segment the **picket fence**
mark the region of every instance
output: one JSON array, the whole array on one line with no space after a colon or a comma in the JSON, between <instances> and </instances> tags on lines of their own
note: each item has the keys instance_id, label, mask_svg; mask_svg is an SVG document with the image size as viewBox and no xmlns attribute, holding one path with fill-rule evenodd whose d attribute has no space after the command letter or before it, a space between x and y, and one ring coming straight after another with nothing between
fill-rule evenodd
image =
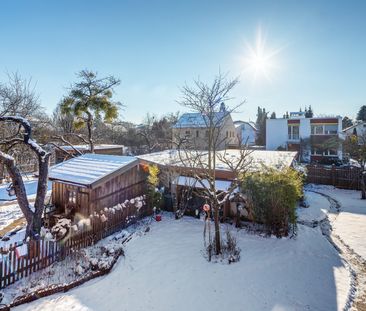
<instances>
[{"instance_id":1,"label":"picket fence","mask_svg":"<svg viewBox=\"0 0 366 311\"><path fill-rule=\"evenodd\" d=\"M146 206L139 209L133 205L129 205L122 209L111 212L106 212L107 221L105 221L100 217L94 217L90 218L90 225L84 227L66 237L60 241L48 241L43 239L37 240L31 240L27 242L10 244L7 248L0 247L0 290L11 284L35 272L45 268L57 261L63 260L73 252L80 249L93 245L98 241L120 230L136 221L140 217L147 215Z\"/></svg>"}]
</instances>

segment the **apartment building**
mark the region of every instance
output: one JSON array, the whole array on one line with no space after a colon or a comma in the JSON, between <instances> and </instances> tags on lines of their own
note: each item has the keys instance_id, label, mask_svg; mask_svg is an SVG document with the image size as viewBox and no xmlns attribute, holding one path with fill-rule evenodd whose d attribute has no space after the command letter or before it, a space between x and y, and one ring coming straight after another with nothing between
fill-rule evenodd
<instances>
[{"instance_id":1,"label":"apartment building","mask_svg":"<svg viewBox=\"0 0 366 311\"><path fill-rule=\"evenodd\" d=\"M342 159L343 156L342 151L342 119L340 116L334 117L320 117L306 118L304 112L291 112L289 118L268 119L266 122L266 150L283 150L298 151L300 160L306 162L321 162L327 159Z\"/></svg>"}]
</instances>

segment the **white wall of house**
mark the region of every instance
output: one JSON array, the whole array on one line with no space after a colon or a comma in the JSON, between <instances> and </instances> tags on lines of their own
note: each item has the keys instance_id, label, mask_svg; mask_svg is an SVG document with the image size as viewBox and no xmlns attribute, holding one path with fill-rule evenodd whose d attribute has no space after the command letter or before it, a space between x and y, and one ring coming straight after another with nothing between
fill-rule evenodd
<instances>
[{"instance_id":1,"label":"white wall of house","mask_svg":"<svg viewBox=\"0 0 366 311\"><path fill-rule=\"evenodd\" d=\"M255 145L256 135L256 130L247 122L242 122L241 124L236 126L236 128L237 134L240 140L242 145L246 144L251 145Z\"/></svg>"},{"instance_id":2,"label":"white wall of house","mask_svg":"<svg viewBox=\"0 0 366 311\"><path fill-rule=\"evenodd\" d=\"M277 150L278 147L283 146L281 147L286 147L288 139L288 132L287 119L267 119L266 128L266 149L269 150Z\"/></svg>"}]
</instances>

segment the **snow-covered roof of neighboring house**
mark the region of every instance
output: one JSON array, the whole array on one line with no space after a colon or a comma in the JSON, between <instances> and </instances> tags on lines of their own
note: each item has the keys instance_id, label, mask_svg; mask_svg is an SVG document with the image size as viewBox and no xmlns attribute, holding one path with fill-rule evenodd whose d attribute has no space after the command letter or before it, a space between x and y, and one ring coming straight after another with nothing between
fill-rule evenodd
<instances>
[{"instance_id":1,"label":"snow-covered roof of neighboring house","mask_svg":"<svg viewBox=\"0 0 366 311\"><path fill-rule=\"evenodd\" d=\"M176 124L172 127L175 128L206 128L209 121L208 122L208 117L200 113L184 113L178 120ZM219 126L222 121L228 116L230 116L230 113L226 111L218 111L220 112L215 112L213 122L216 123L217 121L217 126Z\"/></svg>"},{"instance_id":2,"label":"snow-covered roof of neighboring house","mask_svg":"<svg viewBox=\"0 0 366 311\"><path fill-rule=\"evenodd\" d=\"M252 122L237 120L239 121L234 121L234 126L237 128L243 125L243 124L247 124L248 125L252 128L253 128L253 130L257 131L255 124Z\"/></svg>"},{"instance_id":3,"label":"snow-covered roof of neighboring house","mask_svg":"<svg viewBox=\"0 0 366 311\"><path fill-rule=\"evenodd\" d=\"M94 148L95 150L112 149L119 149L125 147L122 145L104 144L97 144L99 145L95 145ZM66 151L76 149L82 151L89 150L90 148L90 146L85 144L83 145L73 145L73 147L66 145L68 146L60 146L60 148Z\"/></svg>"},{"instance_id":4,"label":"snow-covered roof of neighboring house","mask_svg":"<svg viewBox=\"0 0 366 311\"><path fill-rule=\"evenodd\" d=\"M117 173L121 173L138 164L137 158L128 156L102 155L100 154L87 154L71 159L51 167L49 171L49 180L58 181L80 185L93 187L94 185L98 184L106 178Z\"/></svg>"},{"instance_id":5,"label":"snow-covered roof of neighboring house","mask_svg":"<svg viewBox=\"0 0 366 311\"><path fill-rule=\"evenodd\" d=\"M365 126L366 124L366 122L362 121L358 121L353 124L353 125L346 128L341 131L343 132L347 132L352 129L364 124Z\"/></svg>"},{"instance_id":6,"label":"snow-covered roof of neighboring house","mask_svg":"<svg viewBox=\"0 0 366 311\"><path fill-rule=\"evenodd\" d=\"M194 163L203 163L204 166L207 162L207 151L188 151L186 152L173 149L154 153L137 156L140 159L144 161L161 165L183 167L191 167L193 162L191 159L200 159ZM297 152L287 151L252 150L251 150L246 151L249 165L248 166L248 170L253 171L261 170L264 166L278 169L282 169L291 166L296 157ZM226 159L230 159L233 164L241 157L241 150L235 149L229 149L227 150L217 151L216 169L225 171L230 170L229 166L223 161L219 159L224 156Z\"/></svg>"}]
</instances>

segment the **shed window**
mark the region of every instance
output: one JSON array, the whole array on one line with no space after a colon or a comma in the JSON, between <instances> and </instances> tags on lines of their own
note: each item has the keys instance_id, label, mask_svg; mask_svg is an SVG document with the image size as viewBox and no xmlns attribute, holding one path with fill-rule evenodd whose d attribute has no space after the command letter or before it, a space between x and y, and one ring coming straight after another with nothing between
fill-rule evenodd
<instances>
[{"instance_id":1,"label":"shed window","mask_svg":"<svg viewBox=\"0 0 366 311\"><path fill-rule=\"evenodd\" d=\"M72 190L73 191L69 191L68 194L68 199L69 203L73 203L76 204L76 191Z\"/></svg>"}]
</instances>

